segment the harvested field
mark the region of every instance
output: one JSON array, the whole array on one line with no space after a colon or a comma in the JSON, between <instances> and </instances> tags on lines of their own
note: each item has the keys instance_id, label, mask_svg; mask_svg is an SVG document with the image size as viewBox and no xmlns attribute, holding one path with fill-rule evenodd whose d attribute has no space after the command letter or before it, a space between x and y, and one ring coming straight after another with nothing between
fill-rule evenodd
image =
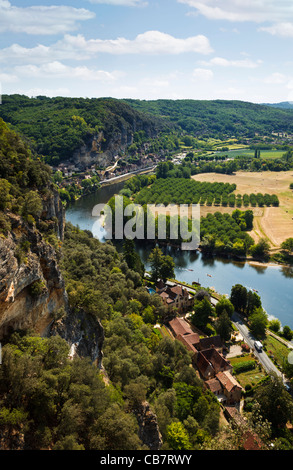
<instances>
[{"instance_id":1,"label":"harvested field","mask_svg":"<svg viewBox=\"0 0 293 470\"><path fill-rule=\"evenodd\" d=\"M293 236L293 191L289 189L289 184L293 182L293 171L279 172L250 172L240 171L233 175L229 175L214 173L207 173L191 176L196 181L235 183L237 187L235 194L265 193L278 195L280 203L279 207L251 208L255 216L254 230L251 232L251 236L257 241L260 237L267 237L271 244L272 248L278 248L285 239ZM218 210L222 212L227 212L232 213L235 208L221 207L211 206L213 207L201 207L201 215Z\"/></svg>"}]
</instances>

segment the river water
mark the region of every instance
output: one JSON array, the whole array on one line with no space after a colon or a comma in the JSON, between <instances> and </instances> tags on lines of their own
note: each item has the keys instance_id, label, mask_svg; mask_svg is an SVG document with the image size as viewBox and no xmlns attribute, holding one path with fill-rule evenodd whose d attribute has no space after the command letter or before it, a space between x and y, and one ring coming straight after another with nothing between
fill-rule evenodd
<instances>
[{"instance_id":1,"label":"river water","mask_svg":"<svg viewBox=\"0 0 293 470\"><path fill-rule=\"evenodd\" d=\"M230 295L231 287L238 283L257 291L261 298L263 306L269 317L277 317L283 326L287 325L293 330L293 268L289 268L277 266L261 266L215 257L205 257L201 253L192 251L183 251L164 246L161 251L172 256L175 262L175 276L177 280L192 284L193 281L198 282L204 287L214 288L218 293ZM66 210L66 220L84 230L90 230L94 236L103 241L105 233L97 217L92 217L92 209L97 204L106 202L123 188L124 182L120 182L103 187L95 193L82 197ZM147 260L153 245L145 243L141 243L136 247L147 270L149 266Z\"/></svg>"}]
</instances>

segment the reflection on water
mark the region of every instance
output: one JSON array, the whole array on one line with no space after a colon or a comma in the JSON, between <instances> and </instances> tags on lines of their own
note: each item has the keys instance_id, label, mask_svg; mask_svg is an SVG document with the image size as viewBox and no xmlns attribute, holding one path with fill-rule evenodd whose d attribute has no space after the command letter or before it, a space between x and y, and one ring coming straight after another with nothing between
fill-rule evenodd
<instances>
[{"instance_id":1,"label":"reflection on water","mask_svg":"<svg viewBox=\"0 0 293 470\"><path fill-rule=\"evenodd\" d=\"M175 277L179 280L192 284L192 282L199 282L205 287L213 287L218 293L230 295L232 286L238 283L243 285L247 288L256 290L261 297L263 306L270 316L279 318L283 326L288 324L293 330L293 297L292 293L293 281L293 268L281 267L270 267L237 261L229 258L209 257L194 251L190 252L171 247L163 246L161 251L171 256L175 262ZM113 195L118 194L125 184L121 182L100 189L95 193L84 197L66 210L66 219L74 225L78 225L82 229L90 230L97 239L103 240L104 233L98 218L92 217L92 210L95 205L101 203L106 203ZM148 257L155 244L144 241L136 244L138 252L146 268L149 269ZM122 248L121 243L114 242L120 252Z\"/></svg>"},{"instance_id":2,"label":"reflection on water","mask_svg":"<svg viewBox=\"0 0 293 470\"><path fill-rule=\"evenodd\" d=\"M285 266L281 268L282 273L285 277L289 278L293 278L293 267L285 267Z\"/></svg>"}]
</instances>

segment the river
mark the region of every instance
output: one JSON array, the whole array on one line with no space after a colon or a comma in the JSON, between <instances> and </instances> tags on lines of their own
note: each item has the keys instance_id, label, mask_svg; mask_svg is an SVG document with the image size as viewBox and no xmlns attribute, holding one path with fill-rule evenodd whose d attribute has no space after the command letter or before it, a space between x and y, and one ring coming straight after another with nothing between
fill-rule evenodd
<instances>
[{"instance_id":1,"label":"river","mask_svg":"<svg viewBox=\"0 0 293 470\"><path fill-rule=\"evenodd\" d=\"M293 330L293 268L277 266L260 266L245 262L238 262L233 260L214 257L205 257L201 253L192 251L188 252L165 247L161 249L172 256L175 262L175 275L176 279L192 284L193 281L199 282L204 287L214 288L218 293L230 295L231 287L238 283L257 291L261 298L263 307L270 318L274 317L278 318L283 326L287 325ZM94 236L103 241L105 233L101 226L98 218L92 217L92 210L95 205L101 203L106 203L113 195L118 193L124 186L124 182L104 186L95 193L82 197L66 210L66 220L84 230L90 230ZM153 245L141 243L136 247L147 270L149 266L147 260Z\"/></svg>"}]
</instances>

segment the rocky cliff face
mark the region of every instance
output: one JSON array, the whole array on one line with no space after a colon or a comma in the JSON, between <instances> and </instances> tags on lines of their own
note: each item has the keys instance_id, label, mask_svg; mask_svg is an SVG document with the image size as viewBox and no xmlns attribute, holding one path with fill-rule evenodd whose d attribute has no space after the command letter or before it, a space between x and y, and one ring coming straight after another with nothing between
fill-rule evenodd
<instances>
[{"instance_id":1,"label":"rocky cliff face","mask_svg":"<svg viewBox=\"0 0 293 470\"><path fill-rule=\"evenodd\" d=\"M43 208L42 219L53 224L54 224L53 228L56 232L59 239L63 240L64 236L65 220L65 211L62 205L62 202L60 198L57 190L53 189L53 190L49 191L47 195L43 201Z\"/></svg>"},{"instance_id":2,"label":"rocky cliff face","mask_svg":"<svg viewBox=\"0 0 293 470\"><path fill-rule=\"evenodd\" d=\"M71 344L70 355L71 360L76 355L83 357L90 357L91 361L97 365L100 369L102 365L102 347L104 339L104 331L100 321L86 314L81 310L69 312L53 324L49 334L53 335L59 335Z\"/></svg>"},{"instance_id":3,"label":"rocky cliff face","mask_svg":"<svg viewBox=\"0 0 293 470\"><path fill-rule=\"evenodd\" d=\"M81 169L85 169L94 164L103 167L109 166L113 161L115 156L121 153L123 154L128 146L132 144L134 140L134 133L140 130L143 130L148 138L153 138L157 136L159 131L154 125L151 125L140 120L132 120L132 122L119 123L119 127L116 127L115 130L106 128L105 130L89 138L85 145L76 150L73 154L72 159L73 163Z\"/></svg>"},{"instance_id":4,"label":"rocky cliff face","mask_svg":"<svg viewBox=\"0 0 293 470\"><path fill-rule=\"evenodd\" d=\"M58 334L68 342L71 346L72 355L87 356L100 367L102 359L102 346L104 338L103 328L98 319L93 318L81 311L71 311L68 305L64 281L59 266L58 259L55 249L44 240L40 232L34 227L28 224L19 216L12 214L8 214L11 226L11 230L6 237L0 236L0 340L8 334L15 330L30 330L43 336ZM60 244L63 238L65 218L58 194L52 193L44 202L43 220L52 222L60 236Z\"/></svg>"},{"instance_id":5,"label":"rocky cliff face","mask_svg":"<svg viewBox=\"0 0 293 470\"><path fill-rule=\"evenodd\" d=\"M151 450L160 450L163 442L162 438L157 421L157 417L154 412L150 409L150 405L147 401L143 401L137 411L136 409L136 415L139 427L139 436L142 442Z\"/></svg>"},{"instance_id":6,"label":"rocky cliff face","mask_svg":"<svg viewBox=\"0 0 293 470\"><path fill-rule=\"evenodd\" d=\"M0 339L12 329L31 329L39 334L45 334L53 319L53 314L66 305L66 297L63 278L59 269L54 248L45 242L38 231L23 221L20 217L10 214L11 231L6 238L0 238Z\"/></svg>"}]
</instances>

